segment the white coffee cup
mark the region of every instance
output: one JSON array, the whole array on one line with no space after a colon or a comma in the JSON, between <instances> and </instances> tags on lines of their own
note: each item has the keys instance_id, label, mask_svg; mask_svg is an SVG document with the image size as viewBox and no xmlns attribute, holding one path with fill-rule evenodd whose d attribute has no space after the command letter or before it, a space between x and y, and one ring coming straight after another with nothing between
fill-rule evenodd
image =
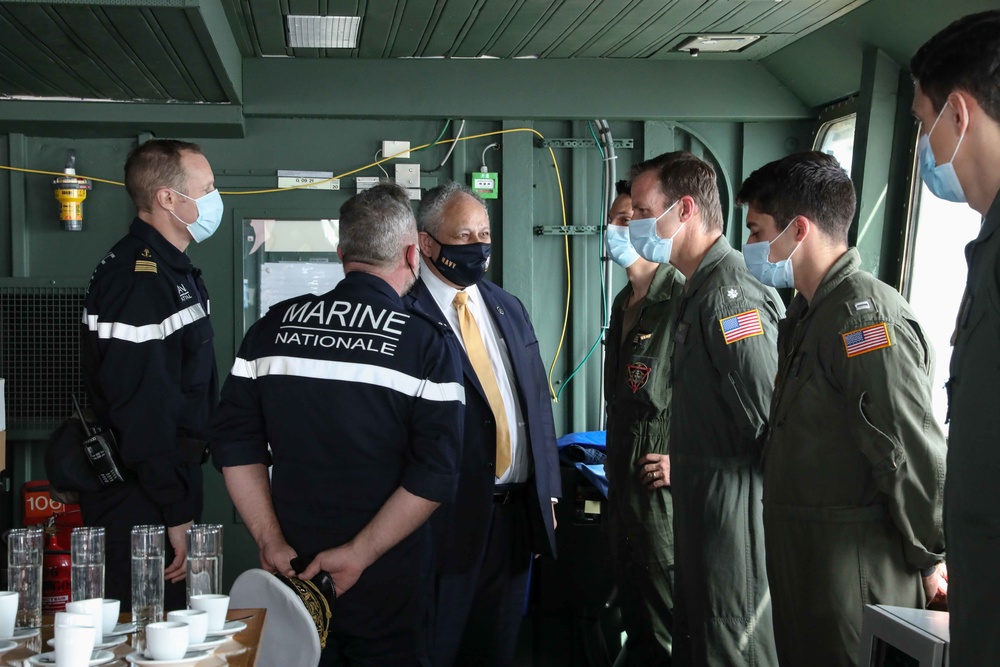
<instances>
[{"instance_id":1,"label":"white coffee cup","mask_svg":"<svg viewBox=\"0 0 1000 667\"><path fill-rule=\"evenodd\" d=\"M222 630L225 622L230 600L229 595L212 594L191 595L191 606L193 609L206 611L208 615L208 632Z\"/></svg>"},{"instance_id":2,"label":"white coffee cup","mask_svg":"<svg viewBox=\"0 0 1000 667\"><path fill-rule=\"evenodd\" d=\"M155 660L179 660L186 654L189 642L189 626L185 623L172 621L149 623L145 629L146 635L147 655Z\"/></svg>"},{"instance_id":3,"label":"white coffee cup","mask_svg":"<svg viewBox=\"0 0 1000 667\"><path fill-rule=\"evenodd\" d=\"M18 608L19 594L15 591L0 591L0 638L8 638L13 636L16 620Z\"/></svg>"},{"instance_id":4,"label":"white coffee cup","mask_svg":"<svg viewBox=\"0 0 1000 667\"><path fill-rule=\"evenodd\" d=\"M95 641L101 641L103 633L103 620L104 600L101 598L90 598L84 600L74 601L66 603L66 611L72 613L87 614L91 616L93 622L90 624L95 628L96 636Z\"/></svg>"},{"instance_id":5,"label":"white coffee cup","mask_svg":"<svg viewBox=\"0 0 1000 667\"><path fill-rule=\"evenodd\" d=\"M120 613L120 601L116 599L103 598L102 627L102 639L110 636L114 634L114 628L117 626Z\"/></svg>"},{"instance_id":6,"label":"white coffee cup","mask_svg":"<svg viewBox=\"0 0 1000 667\"><path fill-rule=\"evenodd\" d=\"M167 617L168 621L180 622L188 624L189 628L189 645L201 644L205 641L208 630L209 615L206 611L197 609L185 609L183 610L176 610L168 612Z\"/></svg>"},{"instance_id":7,"label":"white coffee cup","mask_svg":"<svg viewBox=\"0 0 1000 667\"><path fill-rule=\"evenodd\" d=\"M94 648L97 630L94 626L70 625L56 625L54 632L55 636L54 640L56 667L88 667Z\"/></svg>"},{"instance_id":8,"label":"white coffee cup","mask_svg":"<svg viewBox=\"0 0 1000 667\"><path fill-rule=\"evenodd\" d=\"M93 627L93 617L89 614L66 612L57 612L54 616L54 627L71 626L78 626Z\"/></svg>"}]
</instances>

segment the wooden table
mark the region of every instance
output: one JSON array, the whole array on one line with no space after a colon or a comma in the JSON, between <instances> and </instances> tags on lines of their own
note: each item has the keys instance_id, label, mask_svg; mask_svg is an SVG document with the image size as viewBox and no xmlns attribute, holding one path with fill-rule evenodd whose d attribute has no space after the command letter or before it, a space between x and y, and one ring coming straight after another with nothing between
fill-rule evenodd
<instances>
[{"instance_id":1,"label":"wooden table","mask_svg":"<svg viewBox=\"0 0 1000 667\"><path fill-rule=\"evenodd\" d=\"M238 667L256 667L257 650L266 615L266 609L260 608L230 609L226 619L234 619L252 616L244 621L247 625L246 629L234 635L203 660L197 663L194 667L223 667L227 665ZM43 627L40 634L20 642L19 646L0 656L0 667L31 667L28 658L36 654L53 650L46 643L53 635L53 616L45 616L43 620ZM132 667L125 657L134 650L135 635L130 641L120 645L113 650L117 660L106 663L107 667ZM131 622L131 613L125 612L120 615L119 621L123 623Z\"/></svg>"}]
</instances>

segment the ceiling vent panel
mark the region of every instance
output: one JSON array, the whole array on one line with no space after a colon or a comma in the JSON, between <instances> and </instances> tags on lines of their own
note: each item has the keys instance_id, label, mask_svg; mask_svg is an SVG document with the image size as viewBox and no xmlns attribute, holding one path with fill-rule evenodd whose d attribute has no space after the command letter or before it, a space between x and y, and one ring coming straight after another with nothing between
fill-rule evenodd
<instances>
[{"instance_id":1,"label":"ceiling vent panel","mask_svg":"<svg viewBox=\"0 0 1000 667\"><path fill-rule=\"evenodd\" d=\"M342 48L351 49L356 48L360 22L360 17L352 16L317 16L287 15L288 45L292 48Z\"/></svg>"},{"instance_id":2,"label":"ceiling vent panel","mask_svg":"<svg viewBox=\"0 0 1000 667\"><path fill-rule=\"evenodd\" d=\"M763 35L714 34L692 36L682 41L674 50L679 51L696 51L702 53L726 53L739 52L762 39Z\"/></svg>"}]
</instances>

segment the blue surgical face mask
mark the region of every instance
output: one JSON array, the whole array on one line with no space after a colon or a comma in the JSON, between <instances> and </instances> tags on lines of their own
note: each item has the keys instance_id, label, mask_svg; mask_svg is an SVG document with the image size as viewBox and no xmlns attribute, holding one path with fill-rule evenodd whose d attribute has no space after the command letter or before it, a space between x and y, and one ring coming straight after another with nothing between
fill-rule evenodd
<instances>
[{"instance_id":1,"label":"blue surgical face mask","mask_svg":"<svg viewBox=\"0 0 1000 667\"><path fill-rule=\"evenodd\" d=\"M609 257L617 264L626 269L637 261L640 257L632 245L629 239L629 229L627 226L615 225L608 225L606 235L607 249Z\"/></svg>"},{"instance_id":2,"label":"blue surgical face mask","mask_svg":"<svg viewBox=\"0 0 1000 667\"><path fill-rule=\"evenodd\" d=\"M764 284L779 288L794 288L794 274L791 258L797 250L799 245L791 252L788 258L774 262L769 261L771 245L793 226L789 224L774 240L746 244L742 250L747 267L751 274Z\"/></svg>"},{"instance_id":3,"label":"blue surgical face mask","mask_svg":"<svg viewBox=\"0 0 1000 667\"><path fill-rule=\"evenodd\" d=\"M944 111L950 103L946 103L928 133L920 137L918 143L921 177L928 188L936 197L951 202L962 203L967 201L965 193L954 169L953 162L965 136L964 130L948 163L941 165L936 165L936 160L930 144L930 138Z\"/></svg>"},{"instance_id":4,"label":"blue surgical face mask","mask_svg":"<svg viewBox=\"0 0 1000 667\"><path fill-rule=\"evenodd\" d=\"M669 239L661 239L656 232L656 225L659 219L665 216L679 201L678 199L656 218L631 219L628 227L631 244L640 256L648 261L666 264L670 261L673 240L683 226L683 222Z\"/></svg>"},{"instance_id":5,"label":"blue surgical face mask","mask_svg":"<svg viewBox=\"0 0 1000 667\"><path fill-rule=\"evenodd\" d=\"M196 220L191 223L186 222L171 211L172 216L187 226L189 232L196 242L202 242L211 236L218 228L222 219L224 207L219 191L215 189L202 197L196 199L175 190L171 190L179 195L195 202L199 214Z\"/></svg>"}]
</instances>

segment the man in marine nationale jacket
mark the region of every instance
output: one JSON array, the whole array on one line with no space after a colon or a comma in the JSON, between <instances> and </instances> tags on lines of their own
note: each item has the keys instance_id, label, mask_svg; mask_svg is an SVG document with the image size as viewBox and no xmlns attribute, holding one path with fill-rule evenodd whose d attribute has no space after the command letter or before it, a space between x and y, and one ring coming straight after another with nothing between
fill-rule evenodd
<instances>
[{"instance_id":1,"label":"man in marine nationale jacket","mask_svg":"<svg viewBox=\"0 0 1000 667\"><path fill-rule=\"evenodd\" d=\"M764 523L768 574L774 610L774 632L781 666L844 667L857 665L864 605L875 604L922 608L945 587L938 564L944 559L942 509L945 466L945 439L932 414L933 351L908 304L896 290L861 270L859 252L846 244L855 209L854 185L834 157L816 152L795 154L759 168L744 183L737 199L748 206L749 239L743 250L749 270L767 285L798 290L779 326L777 375L764 454Z\"/></svg>"}]
</instances>

